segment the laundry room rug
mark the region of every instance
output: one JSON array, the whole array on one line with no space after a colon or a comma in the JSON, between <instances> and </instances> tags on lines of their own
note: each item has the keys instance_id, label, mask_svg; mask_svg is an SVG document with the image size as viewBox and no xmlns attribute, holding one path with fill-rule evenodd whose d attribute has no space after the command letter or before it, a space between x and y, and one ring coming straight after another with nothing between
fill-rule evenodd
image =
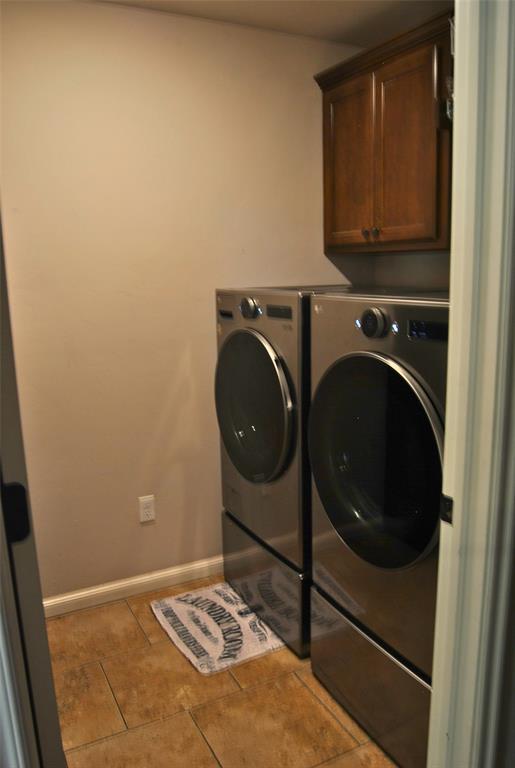
<instances>
[{"instance_id":1,"label":"laundry room rug","mask_svg":"<svg viewBox=\"0 0 515 768\"><path fill-rule=\"evenodd\" d=\"M267 653L282 647L284 643L247 605L228 583L224 582L152 602L151 607L157 619L175 645L202 674L216 673L233 665Z\"/></svg>"}]
</instances>

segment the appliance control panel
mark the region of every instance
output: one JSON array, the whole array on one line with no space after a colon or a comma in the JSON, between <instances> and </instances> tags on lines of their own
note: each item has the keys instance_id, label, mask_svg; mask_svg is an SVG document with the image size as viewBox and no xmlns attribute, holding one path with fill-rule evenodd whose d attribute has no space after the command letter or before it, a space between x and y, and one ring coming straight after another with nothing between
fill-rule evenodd
<instances>
[{"instance_id":1,"label":"appliance control panel","mask_svg":"<svg viewBox=\"0 0 515 768\"><path fill-rule=\"evenodd\" d=\"M400 333L401 325L397 320L391 320L385 311L376 307L370 307L365 310L360 317L354 320L356 328L369 338L379 338L387 336L390 331L396 335ZM406 335L409 340L426 341L448 341L448 322L443 322L421 319L408 319L406 327Z\"/></svg>"},{"instance_id":2,"label":"appliance control panel","mask_svg":"<svg viewBox=\"0 0 515 768\"><path fill-rule=\"evenodd\" d=\"M227 293L217 293L217 320L220 328L227 323L236 322L243 320L252 325L259 324L269 319L278 327L281 325L291 331L291 323L296 315L296 307L298 303L298 296L283 296L279 294L276 302L274 294L265 293L250 295L244 295L233 292Z\"/></svg>"}]
</instances>

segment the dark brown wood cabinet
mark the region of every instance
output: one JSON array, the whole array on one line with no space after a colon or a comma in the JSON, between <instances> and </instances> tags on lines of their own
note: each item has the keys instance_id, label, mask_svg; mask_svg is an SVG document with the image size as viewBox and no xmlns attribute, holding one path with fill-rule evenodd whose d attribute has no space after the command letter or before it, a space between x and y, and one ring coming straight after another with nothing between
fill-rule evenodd
<instances>
[{"instance_id":1,"label":"dark brown wood cabinet","mask_svg":"<svg viewBox=\"0 0 515 768\"><path fill-rule=\"evenodd\" d=\"M450 123L444 111L451 69L449 16L445 15L378 48L359 55L315 77L323 91L324 155L324 238L327 252L377 252L411 250L449 249L450 194Z\"/></svg>"}]
</instances>

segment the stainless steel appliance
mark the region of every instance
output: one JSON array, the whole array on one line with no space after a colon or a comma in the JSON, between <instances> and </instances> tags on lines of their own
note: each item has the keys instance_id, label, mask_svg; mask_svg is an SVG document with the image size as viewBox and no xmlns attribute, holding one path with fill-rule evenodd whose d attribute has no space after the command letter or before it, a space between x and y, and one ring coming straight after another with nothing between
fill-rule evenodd
<instances>
[{"instance_id":1,"label":"stainless steel appliance","mask_svg":"<svg viewBox=\"0 0 515 768\"><path fill-rule=\"evenodd\" d=\"M311 651L314 674L402 767L425 766L429 711L436 591L441 490L447 350L448 303L447 296L389 296L352 293L312 297L312 400L309 429L309 450L313 475L313 575Z\"/></svg>"},{"instance_id":2,"label":"stainless steel appliance","mask_svg":"<svg viewBox=\"0 0 515 768\"><path fill-rule=\"evenodd\" d=\"M309 373L309 301L312 288L218 290L216 296L218 355L215 386L217 416L221 434L221 456L223 513L224 569L227 579L253 608L298 655L306 655L309 648L309 580L311 564L310 479L307 456L306 417L310 396Z\"/></svg>"}]
</instances>

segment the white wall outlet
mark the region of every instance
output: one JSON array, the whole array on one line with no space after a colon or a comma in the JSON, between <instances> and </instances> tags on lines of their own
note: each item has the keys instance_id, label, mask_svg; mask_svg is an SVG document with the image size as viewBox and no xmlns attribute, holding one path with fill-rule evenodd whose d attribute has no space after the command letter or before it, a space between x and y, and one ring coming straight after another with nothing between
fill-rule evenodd
<instances>
[{"instance_id":1,"label":"white wall outlet","mask_svg":"<svg viewBox=\"0 0 515 768\"><path fill-rule=\"evenodd\" d=\"M140 523L146 523L155 520L156 516L155 509L155 496L153 495L144 496L138 497L139 507L139 513Z\"/></svg>"}]
</instances>

